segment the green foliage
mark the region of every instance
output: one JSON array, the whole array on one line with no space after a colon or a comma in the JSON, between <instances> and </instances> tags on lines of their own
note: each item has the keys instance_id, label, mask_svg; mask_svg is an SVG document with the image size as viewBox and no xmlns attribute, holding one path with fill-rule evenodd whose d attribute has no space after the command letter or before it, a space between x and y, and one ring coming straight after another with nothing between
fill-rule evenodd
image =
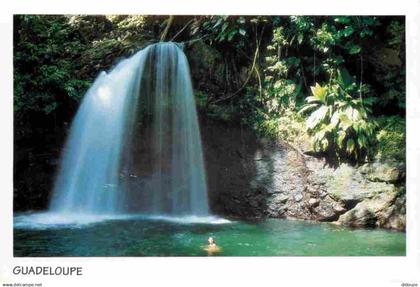
<instances>
[{"instance_id":1,"label":"green foliage","mask_svg":"<svg viewBox=\"0 0 420 287\"><path fill-rule=\"evenodd\" d=\"M310 42L315 49L320 52L325 53L329 52L338 48L342 50L342 51L351 55L359 54L362 50L362 41L373 36L375 27L379 25L378 17L341 16L336 17L330 17L325 19L318 29L314 26L312 33L315 33L315 37L310 37Z\"/></svg>"},{"instance_id":2,"label":"green foliage","mask_svg":"<svg viewBox=\"0 0 420 287\"><path fill-rule=\"evenodd\" d=\"M259 135L264 136L268 136L274 138L279 138L287 141L295 146L301 147L303 145L308 141L307 136L304 131L305 131L305 122L300 115L295 112L291 110L285 110L280 117L269 117L267 120L261 121L261 124L255 127Z\"/></svg>"},{"instance_id":3,"label":"green foliage","mask_svg":"<svg viewBox=\"0 0 420 287\"><path fill-rule=\"evenodd\" d=\"M15 112L19 113L28 110L49 114L56 110L60 104L60 98L67 94L69 98L76 99L80 98L79 94L83 94L89 84L88 80L80 79L75 71L73 58L81 51L82 47L79 42L74 40L74 33L64 17L52 16L18 16L14 19L19 23L15 31L16 36L15 41L14 76L15 93L14 102Z\"/></svg>"},{"instance_id":4,"label":"green foliage","mask_svg":"<svg viewBox=\"0 0 420 287\"><path fill-rule=\"evenodd\" d=\"M204 92L196 90L197 91L194 91L195 100L197 107L202 109L206 107L208 102L208 96Z\"/></svg>"},{"instance_id":5,"label":"green foliage","mask_svg":"<svg viewBox=\"0 0 420 287\"><path fill-rule=\"evenodd\" d=\"M238 112L243 123L254 129L259 137L279 138L290 143L295 146L306 150L306 143L309 141L305 130L305 119L292 108L286 108L285 106L277 107L273 110L274 107L270 106L270 102L266 102L264 94L259 96L258 90L249 88L244 96L240 100L237 106Z\"/></svg>"},{"instance_id":6,"label":"green foliage","mask_svg":"<svg viewBox=\"0 0 420 287\"><path fill-rule=\"evenodd\" d=\"M235 19L231 18L229 20L229 16L214 16L204 23L203 27L208 30L212 30L215 34L214 39L219 42L228 41L228 42L232 41L236 37L237 39L239 35L245 36L247 34L245 26L245 18L241 16Z\"/></svg>"},{"instance_id":7,"label":"green foliage","mask_svg":"<svg viewBox=\"0 0 420 287\"><path fill-rule=\"evenodd\" d=\"M42 114L51 114L61 107L72 103L77 104L80 100L100 70L108 68L116 62L120 56L133 54L143 43L146 36L138 32L145 27L145 16L57 16L23 15L15 17L14 84L15 88L14 107L18 117L30 111Z\"/></svg>"},{"instance_id":8,"label":"green foliage","mask_svg":"<svg viewBox=\"0 0 420 287\"><path fill-rule=\"evenodd\" d=\"M306 103L299 112L302 113L310 113L306 121L306 126L312 137L314 150L324 152L331 151L335 153L339 158L345 155L358 160L363 160L370 150L371 144L373 138L375 126L374 122L367 116L370 111L371 98L362 98L359 90L359 97L356 93L356 85L346 70L343 68L338 70L334 77L328 84L321 86L317 82L315 86L311 87L312 95L306 98Z\"/></svg>"},{"instance_id":9,"label":"green foliage","mask_svg":"<svg viewBox=\"0 0 420 287\"><path fill-rule=\"evenodd\" d=\"M253 32L251 27L255 27L258 23L262 23L267 22L266 17L258 16L254 17L236 16L230 16L226 15L224 16L210 16L205 19L200 27L203 31L201 33L205 34L209 42L212 43L213 41L217 43L232 43L238 48L243 48L247 46L247 42L252 38L251 36Z\"/></svg>"},{"instance_id":10,"label":"green foliage","mask_svg":"<svg viewBox=\"0 0 420 287\"><path fill-rule=\"evenodd\" d=\"M364 55L369 49L381 24L379 17L352 17L348 16L322 17L292 16L279 22L279 26L273 28L272 40L267 46L263 95L256 96L260 105L260 117L252 116L264 134L280 136L279 127L282 118L287 118L286 114L299 109L301 115L306 116L306 126L312 141L314 150L334 155L340 159L349 158L356 161L363 161L374 156L376 125L372 119L373 113L371 108L373 103L388 106L398 101L397 113L405 102L404 69L397 70L401 73L389 72L382 84L387 91L379 98L375 87L363 78L363 70L369 64L363 63L368 57ZM392 22L389 27L392 43L402 43L397 36L403 26L400 21ZM311 96L306 98L303 106L302 100L305 96L305 89ZM283 139L290 140L284 132ZM350 70L345 69L344 65L349 66ZM350 75L355 72L356 76Z\"/></svg>"},{"instance_id":11,"label":"green foliage","mask_svg":"<svg viewBox=\"0 0 420 287\"><path fill-rule=\"evenodd\" d=\"M399 116L393 116L389 117L381 117L377 119L378 125L380 128L376 136L377 143L376 147L376 152L375 159L382 161L389 160L394 161L405 162L406 154L406 140L405 125L406 127L405 119Z\"/></svg>"},{"instance_id":12,"label":"green foliage","mask_svg":"<svg viewBox=\"0 0 420 287\"><path fill-rule=\"evenodd\" d=\"M401 109L405 109L405 92L406 88L405 79L405 70L398 69L391 71L393 70L389 70L383 79L383 85L386 91L378 99L378 104L383 107L385 107L391 103L395 105Z\"/></svg>"},{"instance_id":13,"label":"green foliage","mask_svg":"<svg viewBox=\"0 0 420 287\"><path fill-rule=\"evenodd\" d=\"M405 54L404 37L405 25L403 17L353 16L198 16L193 17L179 16L170 27L168 39L176 36L176 41L185 41L195 47L202 46L199 55L189 55L195 87L202 92L196 93L196 101L200 111L212 117L229 121L240 120L252 127L262 136L279 137L297 145L309 135L315 150L335 155L342 159L347 158L362 161L375 155L380 158L387 157L402 159L401 154L392 154L392 144L402 144L404 122L389 126L393 116L405 114ZM15 103L14 107L18 118L25 115L61 115L70 105L74 109L99 71L109 69L122 58L130 55L149 43L158 41L167 17L163 16L114 15L104 16L83 15L69 16L39 16L23 15L15 17L14 81ZM381 130L375 128L373 119L384 113L392 117L379 118Z\"/></svg>"},{"instance_id":14,"label":"green foliage","mask_svg":"<svg viewBox=\"0 0 420 287\"><path fill-rule=\"evenodd\" d=\"M275 115L281 113L285 108L289 108L293 109L296 104L296 99L301 94L302 82L298 82L294 79L289 79L288 75L290 71L295 72L299 71L301 60L296 57L282 57L281 50L288 46L288 40L285 34L283 27L279 27L273 30L273 37L271 42L267 47L268 56L265 59L266 62L264 86L263 99L267 108L268 112Z\"/></svg>"},{"instance_id":15,"label":"green foliage","mask_svg":"<svg viewBox=\"0 0 420 287\"><path fill-rule=\"evenodd\" d=\"M235 107L224 105L215 105L213 104L208 106L209 109L207 115L211 118L217 119L218 120L222 120L227 122L232 120L234 115L235 115L234 108Z\"/></svg>"},{"instance_id":16,"label":"green foliage","mask_svg":"<svg viewBox=\"0 0 420 287\"><path fill-rule=\"evenodd\" d=\"M386 40L387 45L391 47L395 48L399 50L403 45L403 41L405 30L404 22L394 20L392 21L391 21L386 30L389 36Z\"/></svg>"}]
</instances>

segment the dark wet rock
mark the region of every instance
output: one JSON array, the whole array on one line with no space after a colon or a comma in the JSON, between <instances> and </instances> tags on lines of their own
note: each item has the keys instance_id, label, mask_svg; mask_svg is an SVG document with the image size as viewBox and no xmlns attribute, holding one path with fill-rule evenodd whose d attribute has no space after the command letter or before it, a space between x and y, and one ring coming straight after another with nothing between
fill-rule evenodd
<instances>
[{"instance_id":1,"label":"dark wet rock","mask_svg":"<svg viewBox=\"0 0 420 287\"><path fill-rule=\"evenodd\" d=\"M306 195L305 174L306 170L297 153L284 144L268 140L258 140L248 128L237 126L230 126L224 122L217 122L207 119L203 119L201 128L205 157L211 209L216 213L242 217L261 216L306 218L310 215L309 206L306 202L310 197ZM235 197L240 205L233 201Z\"/></svg>"},{"instance_id":2,"label":"dark wet rock","mask_svg":"<svg viewBox=\"0 0 420 287\"><path fill-rule=\"evenodd\" d=\"M403 168L398 167L398 175L394 174L396 166L371 164L358 168L343 163L336 168L329 167L324 160L303 155L285 143L257 139L249 129L238 126L228 126L227 123L202 120L202 132L206 163L211 208L213 212L224 215L243 217L281 217L333 222L354 227L379 227L403 230L405 226L405 193L393 183L403 176Z\"/></svg>"}]
</instances>

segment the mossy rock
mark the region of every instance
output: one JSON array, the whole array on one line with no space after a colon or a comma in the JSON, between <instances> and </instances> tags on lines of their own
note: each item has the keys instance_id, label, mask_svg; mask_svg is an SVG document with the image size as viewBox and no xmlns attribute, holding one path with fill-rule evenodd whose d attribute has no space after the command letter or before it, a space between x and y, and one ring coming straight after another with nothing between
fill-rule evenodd
<instances>
[{"instance_id":1,"label":"mossy rock","mask_svg":"<svg viewBox=\"0 0 420 287\"><path fill-rule=\"evenodd\" d=\"M388 182L393 183L397 182L405 178L405 165L402 163L388 161L383 163L379 162L369 163L362 166L359 171L366 176L366 178L372 181Z\"/></svg>"},{"instance_id":2,"label":"mossy rock","mask_svg":"<svg viewBox=\"0 0 420 287\"><path fill-rule=\"evenodd\" d=\"M367 199L359 203L352 209L340 216L337 222L339 224L355 227L376 227L391 228L399 230L405 229L405 195L399 195L398 189L395 189L391 192L387 192L379 194L370 199Z\"/></svg>"},{"instance_id":3,"label":"mossy rock","mask_svg":"<svg viewBox=\"0 0 420 287\"><path fill-rule=\"evenodd\" d=\"M327 181L326 185L328 194L337 201L345 202L359 202L363 200L375 197L377 195L387 193L394 193L395 189L394 185L383 182L373 182L367 181L359 171L355 168L346 164L343 164L333 172Z\"/></svg>"}]
</instances>

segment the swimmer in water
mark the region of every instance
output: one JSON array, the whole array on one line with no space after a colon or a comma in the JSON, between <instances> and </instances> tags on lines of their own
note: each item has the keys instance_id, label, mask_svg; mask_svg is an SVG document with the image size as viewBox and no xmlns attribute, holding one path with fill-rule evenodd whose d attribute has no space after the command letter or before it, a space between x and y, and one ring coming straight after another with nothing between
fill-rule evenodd
<instances>
[{"instance_id":1,"label":"swimmer in water","mask_svg":"<svg viewBox=\"0 0 420 287\"><path fill-rule=\"evenodd\" d=\"M208 240L208 245L204 247L204 251L205 249L208 253L208 255L213 255L214 253L218 253L222 250L221 249L220 247L216 245L216 242L213 237L209 237Z\"/></svg>"}]
</instances>

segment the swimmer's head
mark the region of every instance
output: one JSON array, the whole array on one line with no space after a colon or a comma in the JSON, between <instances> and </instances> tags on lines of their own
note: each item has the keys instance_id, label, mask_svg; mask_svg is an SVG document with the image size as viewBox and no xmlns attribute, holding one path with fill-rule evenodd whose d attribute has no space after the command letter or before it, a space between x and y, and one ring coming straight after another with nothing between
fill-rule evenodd
<instances>
[{"instance_id":1,"label":"swimmer's head","mask_svg":"<svg viewBox=\"0 0 420 287\"><path fill-rule=\"evenodd\" d=\"M208 239L208 243L211 244L215 244L216 243L213 237L209 237Z\"/></svg>"}]
</instances>

